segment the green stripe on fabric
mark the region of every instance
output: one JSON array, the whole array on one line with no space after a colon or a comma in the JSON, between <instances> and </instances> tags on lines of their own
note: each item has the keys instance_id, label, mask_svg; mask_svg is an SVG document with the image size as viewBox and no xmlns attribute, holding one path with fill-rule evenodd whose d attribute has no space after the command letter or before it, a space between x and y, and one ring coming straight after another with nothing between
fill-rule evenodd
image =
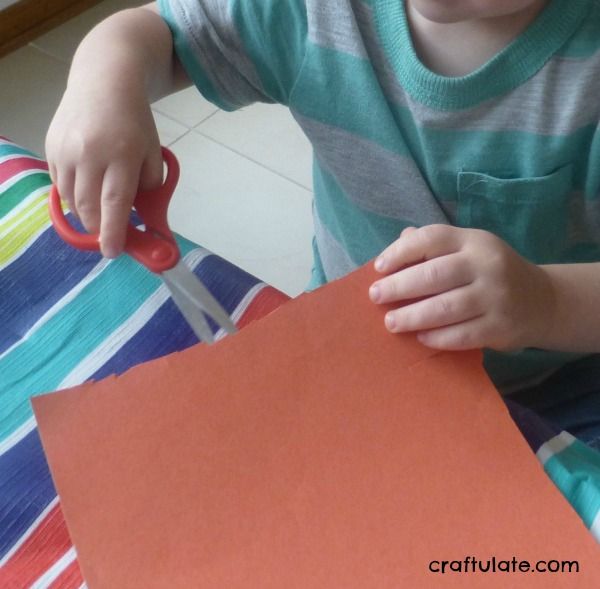
<instances>
[{"instance_id":1,"label":"green stripe on fabric","mask_svg":"<svg viewBox=\"0 0 600 589\"><path fill-rule=\"evenodd\" d=\"M502 131L471 130L430 128L418 125L407 107L395 107L395 115L401 128L406 147L426 177L434 193L447 198L456 198L457 188L457 172L462 171L481 172L501 178L533 178L547 175L564 165L573 164L573 190L581 190L594 199L598 196L596 186L600 178L590 176L589 161L580 157L582 146L589 146L597 137L597 126L588 125L566 136L557 136L537 134L515 130ZM548 161L553 162L555 169L548 169ZM427 145L427 152L422 147Z\"/></svg>"},{"instance_id":2,"label":"green stripe on fabric","mask_svg":"<svg viewBox=\"0 0 600 589\"><path fill-rule=\"evenodd\" d=\"M0 143L0 157L11 155L23 155L36 158L40 157L28 150L11 143Z\"/></svg>"},{"instance_id":3,"label":"green stripe on fabric","mask_svg":"<svg viewBox=\"0 0 600 589\"><path fill-rule=\"evenodd\" d=\"M49 188L51 183L50 178L47 172L34 172L22 178L0 195L0 217L5 215L16 206L29 194L37 190L45 187Z\"/></svg>"},{"instance_id":4,"label":"green stripe on fabric","mask_svg":"<svg viewBox=\"0 0 600 589\"><path fill-rule=\"evenodd\" d=\"M60 383L78 364L132 315L139 307L160 285L160 278L152 274L128 256L122 256L112 262L70 302L29 337L0 359L0 402L7 417L0 424L0 441L24 423L32 414L29 398L34 395L55 390ZM196 247L184 240L180 245L182 256Z\"/></svg>"},{"instance_id":5,"label":"green stripe on fabric","mask_svg":"<svg viewBox=\"0 0 600 589\"><path fill-rule=\"evenodd\" d=\"M14 207L12 211L0 218L0 236L4 235L13 230L14 227L20 223L33 211L38 208L42 208L46 205L46 201L48 196L48 192L42 192L41 194L39 193L32 193L21 201L20 206Z\"/></svg>"},{"instance_id":6,"label":"green stripe on fabric","mask_svg":"<svg viewBox=\"0 0 600 589\"><path fill-rule=\"evenodd\" d=\"M420 103L444 110L455 110L467 108L512 90L533 76L574 33L591 10L592 0L579 0L575 3L564 0L551 0L545 8L523 32L490 60L474 72L462 77L449 77L436 74L423 65L414 50L404 3L397 0L380 0L374 7L375 20L382 43L391 65L404 88Z\"/></svg>"},{"instance_id":7,"label":"green stripe on fabric","mask_svg":"<svg viewBox=\"0 0 600 589\"><path fill-rule=\"evenodd\" d=\"M290 107L301 115L328 124L342 128L361 137L375 142L381 146L399 155L410 156L408 149L404 146L401 135L386 98L370 63L366 60L325 47L309 45L304 67L290 99ZM335 100L330 93L321 91L322 87L335 89Z\"/></svg>"},{"instance_id":8,"label":"green stripe on fabric","mask_svg":"<svg viewBox=\"0 0 600 589\"><path fill-rule=\"evenodd\" d=\"M600 466L598 466L598 453L587 446L583 442L576 440L564 450L553 456L545 463L544 468L547 473L589 528L600 512Z\"/></svg>"},{"instance_id":9,"label":"green stripe on fabric","mask_svg":"<svg viewBox=\"0 0 600 589\"><path fill-rule=\"evenodd\" d=\"M562 47L557 51L556 55L561 57L577 59L583 59L591 57L600 51L600 36L598 32L600 29L600 4L595 2L589 14L584 21L575 35Z\"/></svg>"},{"instance_id":10,"label":"green stripe on fabric","mask_svg":"<svg viewBox=\"0 0 600 589\"><path fill-rule=\"evenodd\" d=\"M302 65L306 53L307 33L308 28L305 2L301 0L262 0L258 3L244 0L229 0L229 7L242 42L255 67L265 91L274 100L283 104L288 104L290 94Z\"/></svg>"}]
</instances>

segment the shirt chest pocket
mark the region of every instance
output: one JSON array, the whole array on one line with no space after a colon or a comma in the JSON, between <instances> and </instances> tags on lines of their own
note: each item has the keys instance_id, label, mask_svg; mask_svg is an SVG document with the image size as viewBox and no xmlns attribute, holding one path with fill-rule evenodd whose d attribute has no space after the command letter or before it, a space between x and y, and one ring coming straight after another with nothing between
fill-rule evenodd
<instances>
[{"instance_id":1,"label":"shirt chest pocket","mask_svg":"<svg viewBox=\"0 0 600 589\"><path fill-rule=\"evenodd\" d=\"M537 264L560 262L564 256L567 245L568 200L572 185L572 165L566 165L546 176L512 179L503 179L476 172L461 172L458 176L458 198L457 221L458 226L483 229L492 232L504 240L523 256Z\"/></svg>"}]
</instances>

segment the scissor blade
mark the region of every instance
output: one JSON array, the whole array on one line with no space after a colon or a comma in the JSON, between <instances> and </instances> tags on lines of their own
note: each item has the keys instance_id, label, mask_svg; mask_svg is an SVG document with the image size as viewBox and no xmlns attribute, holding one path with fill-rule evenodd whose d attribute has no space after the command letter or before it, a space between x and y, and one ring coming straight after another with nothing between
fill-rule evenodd
<instances>
[{"instance_id":1,"label":"scissor blade","mask_svg":"<svg viewBox=\"0 0 600 589\"><path fill-rule=\"evenodd\" d=\"M165 284L170 292L173 300L187 322L199 340L210 344L214 342L214 336L211 329L202 312L187 299L187 297L183 296L179 290L170 283L168 279L163 279Z\"/></svg>"},{"instance_id":2,"label":"scissor blade","mask_svg":"<svg viewBox=\"0 0 600 589\"><path fill-rule=\"evenodd\" d=\"M206 331L202 323L210 330L202 311L211 316L220 327L227 333L233 333L238 330L225 310L193 272L180 260L176 266L162 273L162 277L173 294L173 298L184 316L196 333L196 326L202 331ZM202 341L209 341L205 335Z\"/></svg>"}]
</instances>

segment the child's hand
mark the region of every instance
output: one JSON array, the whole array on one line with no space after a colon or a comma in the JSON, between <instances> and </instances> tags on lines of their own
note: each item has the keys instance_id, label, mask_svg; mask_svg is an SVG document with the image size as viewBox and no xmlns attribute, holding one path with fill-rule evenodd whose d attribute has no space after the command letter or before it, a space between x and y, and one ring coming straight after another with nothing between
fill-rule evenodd
<instances>
[{"instance_id":1,"label":"child's hand","mask_svg":"<svg viewBox=\"0 0 600 589\"><path fill-rule=\"evenodd\" d=\"M86 36L76 51L70 71L67 89L50 126L46 141L46 154L52 178L61 196L79 217L88 231L100 234L100 247L106 257L115 257L123 248L127 224L133 201L138 191L157 187L162 182L163 166L158 135L150 107L150 101L190 84L174 55L171 32L160 16L155 2L140 7L118 12L96 26Z\"/></svg>"},{"instance_id":2,"label":"child's hand","mask_svg":"<svg viewBox=\"0 0 600 589\"><path fill-rule=\"evenodd\" d=\"M46 153L53 182L57 185L61 197L81 220L87 231L100 234L101 251L106 257L114 257L123 250L126 228L133 201L138 190L156 187L161 182L163 168L159 141L150 108L145 97L125 92L117 94L91 88L74 88L66 91L49 129L46 142Z\"/></svg>"},{"instance_id":3,"label":"child's hand","mask_svg":"<svg viewBox=\"0 0 600 589\"><path fill-rule=\"evenodd\" d=\"M371 285L369 294L372 301L378 303L405 303L385 315L386 327L393 332L415 331L423 344L434 348L455 350L487 347L502 350L533 346L543 338L553 312L554 298L550 280L541 268L525 260L503 241L491 233L474 229L463 229L445 225L431 225L417 229L410 227L376 259L375 270L389 275Z\"/></svg>"}]
</instances>

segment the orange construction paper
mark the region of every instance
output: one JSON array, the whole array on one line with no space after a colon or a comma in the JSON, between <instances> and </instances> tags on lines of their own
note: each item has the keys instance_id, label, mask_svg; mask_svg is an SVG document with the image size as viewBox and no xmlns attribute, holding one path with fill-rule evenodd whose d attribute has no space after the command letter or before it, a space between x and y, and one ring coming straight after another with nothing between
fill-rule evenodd
<instances>
[{"instance_id":1,"label":"orange construction paper","mask_svg":"<svg viewBox=\"0 0 600 589\"><path fill-rule=\"evenodd\" d=\"M213 346L202 345L134 368L122 376L35 398L33 403L42 439L83 573L90 589L286 589L511 588L600 588L600 549L576 514L546 476L483 371L480 353L439 353L421 346L412 335L391 335L383 328L383 309L368 301L367 290L375 277L370 265L311 294L306 294ZM431 572L445 561L464 561L466 557L499 562L577 560L579 573L483 572Z\"/></svg>"}]
</instances>

